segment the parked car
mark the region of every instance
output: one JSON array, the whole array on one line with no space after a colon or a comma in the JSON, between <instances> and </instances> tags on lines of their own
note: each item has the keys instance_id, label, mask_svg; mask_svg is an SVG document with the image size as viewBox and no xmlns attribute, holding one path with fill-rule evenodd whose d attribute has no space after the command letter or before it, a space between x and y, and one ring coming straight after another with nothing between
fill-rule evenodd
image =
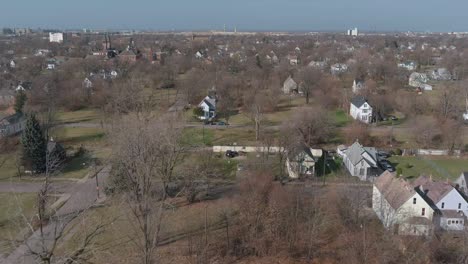
<instances>
[{"instance_id":1,"label":"parked car","mask_svg":"<svg viewBox=\"0 0 468 264\"><path fill-rule=\"evenodd\" d=\"M390 116L390 118L392 121L396 121L399 119L395 116Z\"/></svg>"},{"instance_id":2,"label":"parked car","mask_svg":"<svg viewBox=\"0 0 468 264\"><path fill-rule=\"evenodd\" d=\"M378 157L382 159L386 159L390 157L390 154L388 152L382 151L378 151L377 153Z\"/></svg>"},{"instance_id":3,"label":"parked car","mask_svg":"<svg viewBox=\"0 0 468 264\"><path fill-rule=\"evenodd\" d=\"M232 158L239 156L239 153L237 151L227 150L225 154L227 156L225 157Z\"/></svg>"},{"instance_id":4,"label":"parked car","mask_svg":"<svg viewBox=\"0 0 468 264\"><path fill-rule=\"evenodd\" d=\"M395 170L395 169L391 163L389 161L385 160L381 160L379 163L380 167L384 170L389 170L387 171L394 172Z\"/></svg>"},{"instance_id":5,"label":"parked car","mask_svg":"<svg viewBox=\"0 0 468 264\"><path fill-rule=\"evenodd\" d=\"M228 126L229 124L225 122L221 121L216 123L218 124L216 125L223 126Z\"/></svg>"}]
</instances>

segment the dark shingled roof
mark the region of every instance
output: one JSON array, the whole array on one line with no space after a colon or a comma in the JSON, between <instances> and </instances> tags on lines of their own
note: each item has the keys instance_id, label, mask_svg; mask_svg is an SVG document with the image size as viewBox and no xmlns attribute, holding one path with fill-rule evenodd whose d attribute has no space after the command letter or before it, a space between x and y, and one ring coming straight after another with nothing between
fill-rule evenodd
<instances>
[{"instance_id":1,"label":"dark shingled roof","mask_svg":"<svg viewBox=\"0 0 468 264\"><path fill-rule=\"evenodd\" d=\"M366 100L364 97L360 96L355 96L351 101L352 104L359 108L365 103L367 102L367 98Z\"/></svg>"}]
</instances>

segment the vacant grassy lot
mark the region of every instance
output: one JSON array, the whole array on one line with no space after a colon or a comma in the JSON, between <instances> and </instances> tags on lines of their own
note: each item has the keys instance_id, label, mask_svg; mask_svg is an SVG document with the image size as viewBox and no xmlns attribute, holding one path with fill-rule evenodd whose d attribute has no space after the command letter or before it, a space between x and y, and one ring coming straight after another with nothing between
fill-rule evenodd
<instances>
[{"instance_id":1,"label":"vacant grassy lot","mask_svg":"<svg viewBox=\"0 0 468 264\"><path fill-rule=\"evenodd\" d=\"M95 143L101 140L104 136L104 130L100 128L88 127L59 127L52 130L52 135L55 136L57 141L67 145L76 145L88 143Z\"/></svg>"},{"instance_id":2,"label":"vacant grassy lot","mask_svg":"<svg viewBox=\"0 0 468 264\"><path fill-rule=\"evenodd\" d=\"M227 127L222 129L206 128L185 128L183 138L184 143L188 146L201 146L224 145L233 145L234 143L238 145L251 145L256 144L255 137L255 133L254 129L248 128L233 128ZM267 133L272 131L265 130L261 133L267 132Z\"/></svg>"},{"instance_id":3,"label":"vacant grassy lot","mask_svg":"<svg viewBox=\"0 0 468 264\"><path fill-rule=\"evenodd\" d=\"M99 123L101 120L102 116L98 110L92 109L84 109L86 110L81 110L70 112L66 112L62 111L57 113L56 116L56 121L59 123L77 123L84 122L95 123Z\"/></svg>"},{"instance_id":4,"label":"vacant grassy lot","mask_svg":"<svg viewBox=\"0 0 468 264\"><path fill-rule=\"evenodd\" d=\"M25 217L29 222L29 218L33 216L35 209L34 210L36 194L16 193L0 193L0 253L5 253L11 251L11 240L19 239L20 231L26 227Z\"/></svg>"},{"instance_id":5,"label":"vacant grassy lot","mask_svg":"<svg viewBox=\"0 0 468 264\"><path fill-rule=\"evenodd\" d=\"M436 179L445 179L454 180L460 175L462 171L468 171L468 159L462 159L447 157L419 156L394 156L389 159L392 164L396 165L396 168L401 168L404 176L410 179L414 179L422 175L432 176Z\"/></svg>"}]
</instances>

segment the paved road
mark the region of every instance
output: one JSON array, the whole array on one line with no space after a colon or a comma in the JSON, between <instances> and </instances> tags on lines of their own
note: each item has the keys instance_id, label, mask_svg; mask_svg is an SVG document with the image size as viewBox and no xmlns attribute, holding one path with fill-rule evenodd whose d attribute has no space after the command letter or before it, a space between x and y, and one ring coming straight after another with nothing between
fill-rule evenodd
<instances>
[{"instance_id":1,"label":"paved road","mask_svg":"<svg viewBox=\"0 0 468 264\"><path fill-rule=\"evenodd\" d=\"M35 193L39 191L42 187L43 183L41 182L27 182L29 183L21 182L0 182L0 192L24 193ZM74 183L70 182L66 182L62 183L55 182L51 184L51 192L54 193L63 193L67 191Z\"/></svg>"},{"instance_id":2,"label":"paved road","mask_svg":"<svg viewBox=\"0 0 468 264\"><path fill-rule=\"evenodd\" d=\"M70 185L66 190L70 195L70 197L66 203L58 210L52 220L44 229L44 236L46 243L51 243L57 231L65 228L67 222L77 214L82 211L87 209L94 205L97 199L96 178L93 177ZM41 246L41 236L39 230L36 230L25 242L17 248L6 258L0 261L1 264L30 264L37 263L34 258L34 257L29 254L28 244L30 248L37 249ZM97 177L99 186L103 186L109 175L110 167L105 167L99 172ZM99 195L104 196L102 190ZM29 187L32 189L37 187Z\"/></svg>"}]
</instances>

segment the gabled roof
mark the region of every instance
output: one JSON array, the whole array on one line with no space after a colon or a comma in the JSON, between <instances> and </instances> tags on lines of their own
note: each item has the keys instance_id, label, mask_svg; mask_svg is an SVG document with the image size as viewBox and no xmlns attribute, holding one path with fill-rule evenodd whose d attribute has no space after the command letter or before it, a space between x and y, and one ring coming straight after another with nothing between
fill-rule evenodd
<instances>
[{"instance_id":1,"label":"gabled roof","mask_svg":"<svg viewBox=\"0 0 468 264\"><path fill-rule=\"evenodd\" d=\"M366 99L362 96L354 96L356 97L352 98L351 103L357 107L358 108L359 108L365 103L367 103L367 99Z\"/></svg>"},{"instance_id":2,"label":"gabled roof","mask_svg":"<svg viewBox=\"0 0 468 264\"><path fill-rule=\"evenodd\" d=\"M421 192L425 194L434 204L436 204L440 201L450 192L455 188L450 184L450 183L442 181L433 181L429 178L425 176L421 176L413 182L413 186L420 189Z\"/></svg>"},{"instance_id":3,"label":"gabled roof","mask_svg":"<svg viewBox=\"0 0 468 264\"><path fill-rule=\"evenodd\" d=\"M374 185L380 192L393 209L397 210L399 208L409 199L416 193L410 184L404 180L399 178L396 178L394 174L388 171L386 171L376 179Z\"/></svg>"},{"instance_id":4,"label":"gabled roof","mask_svg":"<svg viewBox=\"0 0 468 264\"><path fill-rule=\"evenodd\" d=\"M376 152L377 152L375 148L371 147L364 147L357 141L351 145L347 150L346 148L346 155L348 158L352 163L354 165L358 164L363 158L364 160L363 154L366 153L374 160L370 160L372 161L366 159L366 161L370 164L374 163L375 164L377 160Z\"/></svg>"},{"instance_id":5,"label":"gabled roof","mask_svg":"<svg viewBox=\"0 0 468 264\"><path fill-rule=\"evenodd\" d=\"M216 98L213 96L206 96L200 104L204 103L203 102L207 104L210 110L215 110L216 108Z\"/></svg>"},{"instance_id":6,"label":"gabled roof","mask_svg":"<svg viewBox=\"0 0 468 264\"><path fill-rule=\"evenodd\" d=\"M17 113L12 115L2 118L4 119L0 119L0 126L7 125L9 125L17 123L23 120L24 115L20 113Z\"/></svg>"},{"instance_id":7,"label":"gabled roof","mask_svg":"<svg viewBox=\"0 0 468 264\"><path fill-rule=\"evenodd\" d=\"M461 178L462 176L465 181L465 183L467 183L468 185L468 172L462 172L460 176Z\"/></svg>"}]
</instances>

